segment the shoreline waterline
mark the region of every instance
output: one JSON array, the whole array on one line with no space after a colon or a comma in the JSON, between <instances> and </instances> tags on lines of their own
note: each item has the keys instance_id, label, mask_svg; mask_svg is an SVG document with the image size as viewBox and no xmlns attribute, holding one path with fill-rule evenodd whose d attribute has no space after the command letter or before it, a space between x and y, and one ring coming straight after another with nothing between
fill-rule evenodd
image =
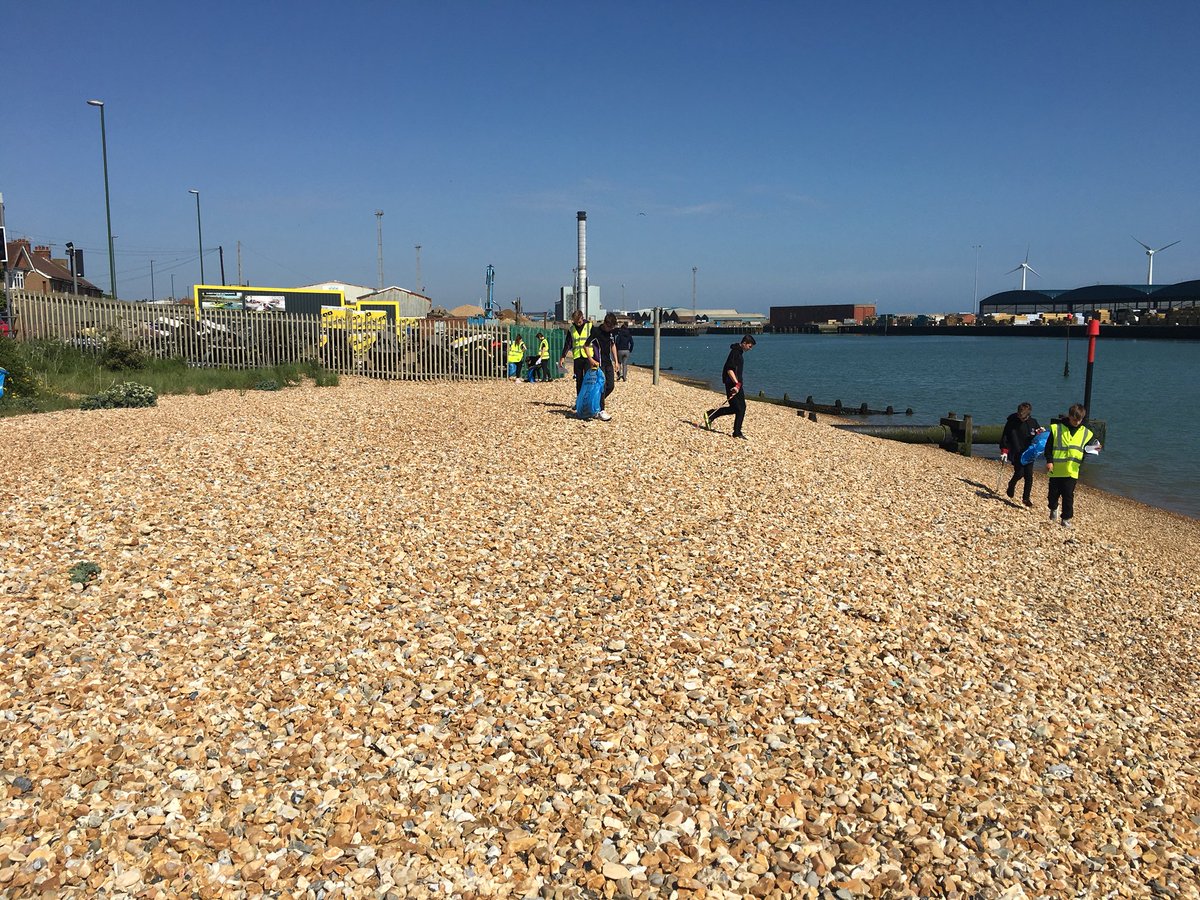
<instances>
[{"instance_id":1,"label":"shoreline waterline","mask_svg":"<svg viewBox=\"0 0 1200 900\"><path fill-rule=\"evenodd\" d=\"M851 409L866 401L872 409L914 409L914 416L902 418L904 424L935 424L950 411L972 416L977 424L1002 424L1020 400L1033 403L1033 416L1044 425L1084 397L1087 341L1049 342L1044 339L912 336L901 342L871 335L762 335L746 362L751 398L761 389L769 396L813 397L819 404L841 399ZM1081 482L1193 518L1200 518L1200 485L1180 462L1200 456L1200 366L1195 365L1200 344L1185 341L1111 342L1097 344L1091 414L1108 425L1105 447L1100 456L1088 458ZM662 342L662 367L713 384L731 339L679 338ZM854 416L846 417L854 423L874 425L896 424L896 416ZM636 342L633 360L642 365L650 360L652 347Z\"/></svg>"}]
</instances>

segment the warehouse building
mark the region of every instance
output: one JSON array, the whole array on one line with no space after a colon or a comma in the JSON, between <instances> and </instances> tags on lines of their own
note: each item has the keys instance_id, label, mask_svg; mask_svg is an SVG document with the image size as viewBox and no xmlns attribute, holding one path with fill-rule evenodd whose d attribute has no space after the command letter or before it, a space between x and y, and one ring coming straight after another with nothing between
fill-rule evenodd
<instances>
[{"instance_id":1,"label":"warehouse building","mask_svg":"<svg viewBox=\"0 0 1200 900\"><path fill-rule=\"evenodd\" d=\"M822 324L830 322L847 323L852 320L855 324L863 324L865 319L876 315L876 308L874 304L819 304L821 305L771 306L769 313L769 323L772 331L803 330L806 326Z\"/></svg>"},{"instance_id":2,"label":"warehouse building","mask_svg":"<svg viewBox=\"0 0 1200 900\"><path fill-rule=\"evenodd\" d=\"M1200 279L1169 285L1092 285L1069 290L1013 290L994 294L980 301L979 317L1000 313L1017 315L1036 313L1085 313L1107 309L1114 313L1126 310L1135 310L1159 312L1171 309L1200 307Z\"/></svg>"}]
</instances>

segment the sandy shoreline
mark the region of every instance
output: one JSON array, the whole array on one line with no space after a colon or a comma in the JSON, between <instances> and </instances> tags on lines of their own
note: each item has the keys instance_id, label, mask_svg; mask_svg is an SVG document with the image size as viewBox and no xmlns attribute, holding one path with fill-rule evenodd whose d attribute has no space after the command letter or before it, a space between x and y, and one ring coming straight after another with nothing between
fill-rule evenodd
<instances>
[{"instance_id":1,"label":"sandy shoreline","mask_svg":"<svg viewBox=\"0 0 1200 900\"><path fill-rule=\"evenodd\" d=\"M6 741L0 752L0 894L54 894L382 896L1006 896L1197 895L1200 872L1198 522L1081 486L1074 534L1043 521L1044 478L1032 512L995 495L996 463L839 432L771 404L750 404L744 444L698 426L708 393L634 369L613 396L611 423L574 421L567 384L394 384L351 379L335 388L164 398L155 410L68 412L0 420L0 453L7 481L0 546L0 714ZM97 582L73 590L66 571L83 559L101 566Z\"/></svg>"}]
</instances>

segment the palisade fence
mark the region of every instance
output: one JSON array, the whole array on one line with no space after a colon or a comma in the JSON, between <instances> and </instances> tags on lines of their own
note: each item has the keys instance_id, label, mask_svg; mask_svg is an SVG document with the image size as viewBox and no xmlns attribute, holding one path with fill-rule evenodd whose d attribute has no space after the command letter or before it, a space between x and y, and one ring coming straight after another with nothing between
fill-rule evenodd
<instances>
[{"instance_id":1,"label":"palisade fence","mask_svg":"<svg viewBox=\"0 0 1200 900\"><path fill-rule=\"evenodd\" d=\"M17 291L12 293L12 335L20 341L57 340L99 353L107 342L119 337L157 358L181 358L194 367L251 368L314 361L341 374L417 380L502 378L506 373L505 352L509 326L499 323L473 324L461 319L418 319L382 327L345 319L323 324L320 317L281 312L204 309L198 319L192 306L136 303L63 294L36 294Z\"/></svg>"}]
</instances>

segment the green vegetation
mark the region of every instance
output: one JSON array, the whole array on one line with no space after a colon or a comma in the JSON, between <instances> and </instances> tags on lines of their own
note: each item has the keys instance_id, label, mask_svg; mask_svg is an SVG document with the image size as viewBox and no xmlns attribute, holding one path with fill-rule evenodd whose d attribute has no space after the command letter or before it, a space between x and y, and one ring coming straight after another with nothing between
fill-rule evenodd
<instances>
[{"instance_id":1,"label":"green vegetation","mask_svg":"<svg viewBox=\"0 0 1200 900\"><path fill-rule=\"evenodd\" d=\"M72 582L82 584L86 584L96 579L99 575L101 571L100 567L95 563L86 561L77 563L70 569L68 573Z\"/></svg>"},{"instance_id":2,"label":"green vegetation","mask_svg":"<svg viewBox=\"0 0 1200 900\"><path fill-rule=\"evenodd\" d=\"M0 367L8 371L4 395L0 400L0 417L81 407L86 402L124 383L134 382L158 396L174 394L206 394L219 390L274 390L311 380L318 386L337 386L340 377L315 361L255 369L191 368L180 358L159 359L147 357L140 349L109 339L101 352L49 340L22 342L0 336Z\"/></svg>"},{"instance_id":3,"label":"green vegetation","mask_svg":"<svg viewBox=\"0 0 1200 900\"><path fill-rule=\"evenodd\" d=\"M132 382L125 382L85 398L81 401L79 409L84 410L118 408L138 408L157 405L157 396L153 389L147 386Z\"/></svg>"}]
</instances>

